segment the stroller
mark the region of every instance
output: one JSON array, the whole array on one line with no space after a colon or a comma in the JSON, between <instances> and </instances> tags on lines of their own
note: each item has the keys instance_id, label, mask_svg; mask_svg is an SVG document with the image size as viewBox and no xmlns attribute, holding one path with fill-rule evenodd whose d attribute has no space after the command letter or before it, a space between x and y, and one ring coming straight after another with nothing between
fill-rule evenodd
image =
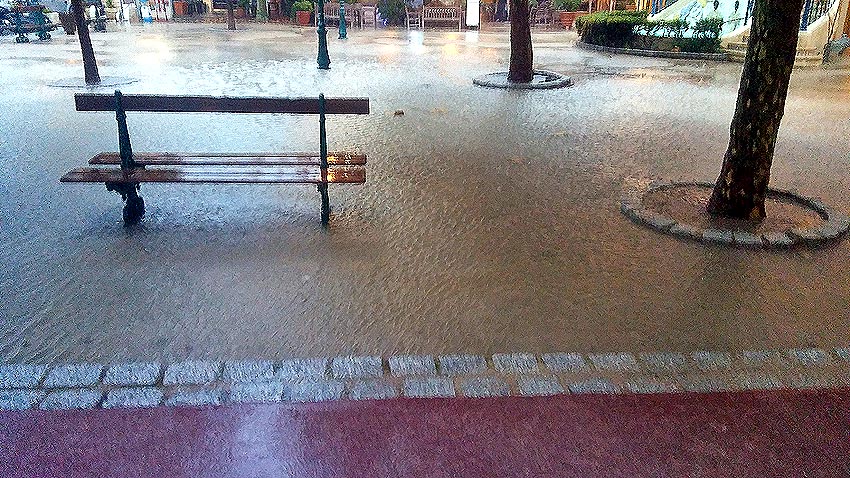
<instances>
[{"instance_id":1,"label":"stroller","mask_svg":"<svg viewBox=\"0 0 850 478\"><path fill-rule=\"evenodd\" d=\"M44 12L44 6L37 4L19 4L10 9L0 7L0 31L3 35L10 34L16 34L15 43L25 43L30 41L28 35L35 32L40 40L47 40L51 38L50 32L56 29L56 25L51 22Z\"/></svg>"}]
</instances>

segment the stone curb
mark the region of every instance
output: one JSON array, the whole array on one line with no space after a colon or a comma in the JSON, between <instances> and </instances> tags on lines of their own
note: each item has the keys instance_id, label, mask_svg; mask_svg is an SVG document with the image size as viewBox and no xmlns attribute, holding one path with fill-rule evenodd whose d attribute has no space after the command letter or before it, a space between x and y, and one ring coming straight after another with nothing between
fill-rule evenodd
<instances>
[{"instance_id":1,"label":"stone curb","mask_svg":"<svg viewBox=\"0 0 850 478\"><path fill-rule=\"evenodd\" d=\"M850 345L831 349L801 347L778 350L709 351L679 352L674 351L583 353L496 353L491 355L451 354L445 355L351 356L275 361L183 361L166 364L154 362L122 363L103 366L92 364L0 364L0 372L9 379L0 382L0 411L154 407L159 406L212 406L242 403L288 403L346 400L380 400L400 397L423 398L526 396L597 393L608 394L633 393L637 394L850 387ZM76 377L61 384L41 380L45 376L63 377L70 372ZM86 375L82 381L75 375Z\"/></svg>"},{"instance_id":2,"label":"stone curb","mask_svg":"<svg viewBox=\"0 0 850 478\"><path fill-rule=\"evenodd\" d=\"M586 43L579 41L576 44L577 47L589 50L609 53L658 58L695 60L724 61L730 61L727 53L706 53L661 51L611 47Z\"/></svg>"},{"instance_id":3,"label":"stone curb","mask_svg":"<svg viewBox=\"0 0 850 478\"><path fill-rule=\"evenodd\" d=\"M712 183L696 181L692 182L671 182L655 183L642 192L637 192L621 199L620 212L635 223L678 238L710 244L756 249L781 249L804 245L812 247L823 245L839 240L850 230L850 218L833 209L829 208L817 199L805 197L793 191L769 188L768 194L784 198L814 211L825 221L821 225L806 229L795 229L765 233L758 236L744 231L734 230L702 229L689 224L681 223L642 207L641 198L650 192L673 188L694 186L712 188Z\"/></svg>"},{"instance_id":4,"label":"stone curb","mask_svg":"<svg viewBox=\"0 0 850 478\"><path fill-rule=\"evenodd\" d=\"M499 72L487 74L473 79L473 84L479 86L490 88L507 89L532 90L537 89L552 89L568 87L574 85L571 77L562 75L558 73L544 70L534 70L534 76L546 76L546 81L535 83L515 83L507 80L508 72Z\"/></svg>"}]
</instances>

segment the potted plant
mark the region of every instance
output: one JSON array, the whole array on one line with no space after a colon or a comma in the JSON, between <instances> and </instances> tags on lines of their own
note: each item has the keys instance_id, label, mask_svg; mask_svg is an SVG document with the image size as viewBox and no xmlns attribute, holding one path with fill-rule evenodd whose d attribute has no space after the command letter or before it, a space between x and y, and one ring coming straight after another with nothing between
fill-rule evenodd
<instances>
[{"instance_id":1,"label":"potted plant","mask_svg":"<svg viewBox=\"0 0 850 478\"><path fill-rule=\"evenodd\" d=\"M250 5L250 0L239 0L235 9L234 15L237 18L243 19L246 18L246 13Z\"/></svg>"},{"instance_id":2,"label":"potted plant","mask_svg":"<svg viewBox=\"0 0 850 478\"><path fill-rule=\"evenodd\" d=\"M115 7L114 0L105 0L104 5L106 14L109 19L116 20L118 10L119 9Z\"/></svg>"},{"instance_id":3,"label":"potted plant","mask_svg":"<svg viewBox=\"0 0 850 478\"><path fill-rule=\"evenodd\" d=\"M571 29L579 12L579 8L581 7L581 0L554 0L554 5L557 10L559 10L561 24L567 29Z\"/></svg>"},{"instance_id":4,"label":"potted plant","mask_svg":"<svg viewBox=\"0 0 850 478\"><path fill-rule=\"evenodd\" d=\"M310 22L311 14L313 10L313 5L311 1L307 0L297 0L292 7L292 16L295 17L297 24L301 26L309 26Z\"/></svg>"},{"instance_id":5,"label":"potted plant","mask_svg":"<svg viewBox=\"0 0 850 478\"><path fill-rule=\"evenodd\" d=\"M188 2L185 0L173 0L172 4L173 4L174 15L188 15Z\"/></svg>"}]
</instances>

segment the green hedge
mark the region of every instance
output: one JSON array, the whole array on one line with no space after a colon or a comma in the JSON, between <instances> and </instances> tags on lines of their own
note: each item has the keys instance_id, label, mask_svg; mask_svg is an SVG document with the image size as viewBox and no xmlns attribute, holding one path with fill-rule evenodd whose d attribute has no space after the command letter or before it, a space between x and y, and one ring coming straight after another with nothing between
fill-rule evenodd
<instances>
[{"instance_id":1,"label":"green hedge","mask_svg":"<svg viewBox=\"0 0 850 478\"><path fill-rule=\"evenodd\" d=\"M404 0L378 0L377 5L378 10L382 18L386 19L389 25L397 25L395 26L405 25L405 4Z\"/></svg>"},{"instance_id":2,"label":"green hedge","mask_svg":"<svg viewBox=\"0 0 850 478\"><path fill-rule=\"evenodd\" d=\"M636 28L646 22L648 11L614 11L612 12L599 12L577 18L575 24L583 42L598 45L622 48L629 47L636 33Z\"/></svg>"},{"instance_id":3,"label":"green hedge","mask_svg":"<svg viewBox=\"0 0 850 478\"><path fill-rule=\"evenodd\" d=\"M616 11L614 12L601 12L580 17L576 21L576 27L583 42L610 47L668 51L675 49L686 52L713 53L720 50L720 38L723 22L721 18L709 18L701 19L692 26L686 21L677 19L657 21L647 20L647 12ZM685 32L689 30L694 34L690 37L686 37Z\"/></svg>"}]
</instances>

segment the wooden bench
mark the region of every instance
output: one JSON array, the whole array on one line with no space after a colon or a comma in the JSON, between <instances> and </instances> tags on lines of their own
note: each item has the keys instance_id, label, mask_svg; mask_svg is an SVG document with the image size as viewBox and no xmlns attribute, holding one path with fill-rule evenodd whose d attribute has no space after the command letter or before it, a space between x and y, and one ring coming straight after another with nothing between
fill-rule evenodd
<instances>
[{"instance_id":1,"label":"wooden bench","mask_svg":"<svg viewBox=\"0 0 850 478\"><path fill-rule=\"evenodd\" d=\"M422 13L422 20L423 28L428 23L452 23L457 22L458 30L462 30L462 10L460 7L452 6L424 6Z\"/></svg>"},{"instance_id":2,"label":"wooden bench","mask_svg":"<svg viewBox=\"0 0 850 478\"><path fill-rule=\"evenodd\" d=\"M321 198L321 224L328 224L330 210L328 194L328 183L364 184L366 177L366 155L328 152L325 123L327 114L369 114L369 102L367 98L325 98L323 94L316 98L248 98L192 96L123 95L117 90L114 95L89 94L75 94L76 111L115 111L118 126L119 152L99 153L89 160L90 167L72 169L61 178L61 182L105 182L107 190L117 192L125 202L123 218L126 225L138 222L144 214L144 201L138 194L140 183L267 183L316 184ZM319 116L319 153L134 153L131 146L125 111L162 112L268 113L315 114Z\"/></svg>"},{"instance_id":3,"label":"wooden bench","mask_svg":"<svg viewBox=\"0 0 850 478\"><path fill-rule=\"evenodd\" d=\"M427 23L457 23L458 30L462 29L463 16L461 7L451 6L425 6L418 10L409 10L406 6L406 24L408 31L411 27L424 29Z\"/></svg>"},{"instance_id":4,"label":"wooden bench","mask_svg":"<svg viewBox=\"0 0 850 478\"><path fill-rule=\"evenodd\" d=\"M324 4L324 17L326 26L331 26L335 25L339 26L340 18L340 2L328 2ZM358 27L362 29L362 25L358 13L358 8L357 4L352 4L346 3L345 9L346 21L347 27L353 27L355 23L358 23ZM314 13L313 22L314 26L317 26L319 15L318 2L314 6Z\"/></svg>"}]
</instances>

